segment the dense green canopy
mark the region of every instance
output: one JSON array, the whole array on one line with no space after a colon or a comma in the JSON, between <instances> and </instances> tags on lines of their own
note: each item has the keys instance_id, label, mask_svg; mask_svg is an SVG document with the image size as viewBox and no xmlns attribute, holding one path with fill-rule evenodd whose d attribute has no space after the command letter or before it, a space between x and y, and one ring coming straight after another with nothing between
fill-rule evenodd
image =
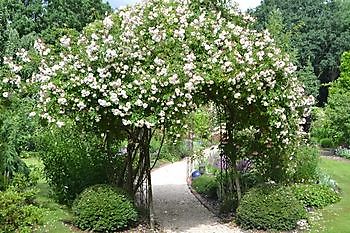
<instances>
[{"instance_id":1,"label":"dense green canopy","mask_svg":"<svg viewBox=\"0 0 350 233\"><path fill-rule=\"evenodd\" d=\"M343 52L350 49L350 18L348 12L350 1L341 1L331 0L327 1L319 0L264 0L262 3L253 13L257 18L258 27L266 27L270 14L274 9L278 9L283 17L283 22L284 26L283 31L285 33L292 32L291 45L297 50L298 64L298 68L306 67L310 59L316 75L322 83L327 83L336 79L339 75L339 69L340 57ZM327 93L325 88L321 88L320 98L320 102L326 101Z\"/></svg>"},{"instance_id":2,"label":"dense green canopy","mask_svg":"<svg viewBox=\"0 0 350 233\"><path fill-rule=\"evenodd\" d=\"M79 0L81 1L73 0L48 0L44 1L40 0L2 0L0 3L0 59L2 60L3 56L7 55L12 55L16 47L19 48L23 47L28 48L33 42L35 38L39 35L47 38L51 37L51 32L56 28L71 28L81 32L83 27L97 19L101 19L105 14L107 12L111 12L111 7L106 3L101 0Z\"/></svg>"}]
</instances>

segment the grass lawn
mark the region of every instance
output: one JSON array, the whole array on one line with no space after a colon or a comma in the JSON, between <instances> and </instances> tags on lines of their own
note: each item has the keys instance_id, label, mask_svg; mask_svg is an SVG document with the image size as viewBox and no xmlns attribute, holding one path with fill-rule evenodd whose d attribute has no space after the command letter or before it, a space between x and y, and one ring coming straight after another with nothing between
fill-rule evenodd
<instances>
[{"instance_id":1,"label":"grass lawn","mask_svg":"<svg viewBox=\"0 0 350 233\"><path fill-rule=\"evenodd\" d=\"M43 225L39 226L39 228L35 230L35 233L72 233L73 231L67 226L62 222L66 221L70 221L72 218L71 214L68 209L68 208L62 205L56 203L54 199L50 198L50 189L45 179L39 179L38 186L39 192L37 196L37 201L40 206L44 208ZM44 167L41 161L35 158L29 158L24 160L28 166L35 166L40 168Z\"/></svg>"},{"instance_id":2,"label":"grass lawn","mask_svg":"<svg viewBox=\"0 0 350 233\"><path fill-rule=\"evenodd\" d=\"M326 171L338 184L341 189L342 193L342 200L335 204L327 207L321 210L317 211L315 217L319 216L321 218L315 221L311 228L311 232L341 233L350 233L350 160L335 160L327 158L322 158L320 163L320 167Z\"/></svg>"}]
</instances>

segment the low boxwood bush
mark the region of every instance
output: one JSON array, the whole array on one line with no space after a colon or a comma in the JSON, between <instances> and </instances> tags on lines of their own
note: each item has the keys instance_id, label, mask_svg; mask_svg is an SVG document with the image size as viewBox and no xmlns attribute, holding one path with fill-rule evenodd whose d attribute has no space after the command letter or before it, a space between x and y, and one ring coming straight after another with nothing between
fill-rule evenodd
<instances>
[{"instance_id":1,"label":"low boxwood bush","mask_svg":"<svg viewBox=\"0 0 350 233\"><path fill-rule=\"evenodd\" d=\"M210 198L216 198L217 196L218 182L217 182L215 177L213 176L203 175L197 178L192 181L192 186L197 193L203 194Z\"/></svg>"},{"instance_id":2,"label":"low boxwood bush","mask_svg":"<svg viewBox=\"0 0 350 233\"><path fill-rule=\"evenodd\" d=\"M95 185L88 188L82 192L74 202L72 208L74 216L74 224L84 230L90 229L88 230L107 232L113 231L125 228L137 220L137 212L131 200L123 190L112 187L108 185Z\"/></svg>"},{"instance_id":3,"label":"low boxwood bush","mask_svg":"<svg viewBox=\"0 0 350 233\"><path fill-rule=\"evenodd\" d=\"M314 184L296 184L292 186L292 190L294 194L294 195L305 207L309 207L320 208L337 202L341 199L340 198L339 194L336 192L330 187L324 185Z\"/></svg>"},{"instance_id":4,"label":"low boxwood bush","mask_svg":"<svg viewBox=\"0 0 350 233\"><path fill-rule=\"evenodd\" d=\"M236 216L237 223L244 228L251 229L276 230L282 231L285 230L292 230L297 226L297 222L302 219L306 219L307 213L303 206L294 196L290 188L279 186L259 186L261 187L254 188L248 191L243 197L237 210Z\"/></svg>"},{"instance_id":5,"label":"low boxwood bush","mask_svg":"<svg viewBox=\"0 0 350 233\"><path fill-rule=\"evenodd\" d=\"M11 187L7 190L2 192L0 191L0 233L5 233L22 232L20 233L32 232L33 228L37 225L41 223L42 215L42 211L39 207L35 206L32 202L34 198L35 192L32 190L27 190L19 191Z\"/></svg>"},{"instance_id":6,"label":"low boxwood bush","mask_svg":"<svg viewBox=\"0 0 350 233\"><path fill-rule=\"evenodd\" d=\"M325 148L329 148L333 146L334 143L333 142L330 138L324 138L320 140L320 143L321 147Z\"/></svg>"}]
</instances>

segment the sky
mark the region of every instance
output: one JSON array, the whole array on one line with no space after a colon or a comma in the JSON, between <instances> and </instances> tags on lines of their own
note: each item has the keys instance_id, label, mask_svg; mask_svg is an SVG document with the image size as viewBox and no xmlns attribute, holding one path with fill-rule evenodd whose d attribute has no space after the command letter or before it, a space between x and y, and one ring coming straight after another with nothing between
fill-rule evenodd
<instances>
[{"instance_id":1,"label":"sky","mask_svg":"<svg viewBox=\"0 0 350 233\"><path fill-rule=\"evenodd\" d=\"M237 3L238 1L239 6L242 11L244 11L249 8L253 8L260 4L261 0L236 0ZM128 4L132 4L139 1L140 0L105 0L108 1L113 8L118 8L116 7L123 6Z\"/></svg>"}]
</instances>

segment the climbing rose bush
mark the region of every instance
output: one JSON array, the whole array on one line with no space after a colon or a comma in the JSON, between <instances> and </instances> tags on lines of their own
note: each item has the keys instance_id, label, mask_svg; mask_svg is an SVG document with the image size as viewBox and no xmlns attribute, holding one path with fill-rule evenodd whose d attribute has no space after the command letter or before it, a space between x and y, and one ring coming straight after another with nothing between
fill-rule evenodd
<instances>
[{"instance_id":1,"label":"climbing rose bush","mask_svg":"<svg viewBox=\"0 0 350 233\"><path fill-rule=\"evenodd\" d=\"M245 13L240 13L234 3L218 7L204 1L170 0L149 0L116 11L103 20L92 23L78 36L69 34L61 38L59 47L53 47L38 39L34 46L35 52L20 50L15 58L5 58L9 71L3 81L1 89L3 97L10 98L15 87L21 90L33 90L39 104L31 116L37 114L60 127L64 125L66 117L88 125L99 125L103 132L113 128L126 129L130 126L152 128L166 127L175 130L187 127L181 121L201 103L211 100L219 106L224 106L235 111L235 127L240 130L249 130L254 136L260 148L287 148L298 139L302 131L300 125L305 122L304 117L309 114L308 106L313 102L312 97L305 98L303 88L299 83L294 73L296 68L290 61L289 57L276 47L268 31L259 32L252 29L251 24L255 20ZM38 67L31 76L26 75L28 67ZM265 155L263 151L253 148L253 153Z\"/></svg>"}]
</instances>

